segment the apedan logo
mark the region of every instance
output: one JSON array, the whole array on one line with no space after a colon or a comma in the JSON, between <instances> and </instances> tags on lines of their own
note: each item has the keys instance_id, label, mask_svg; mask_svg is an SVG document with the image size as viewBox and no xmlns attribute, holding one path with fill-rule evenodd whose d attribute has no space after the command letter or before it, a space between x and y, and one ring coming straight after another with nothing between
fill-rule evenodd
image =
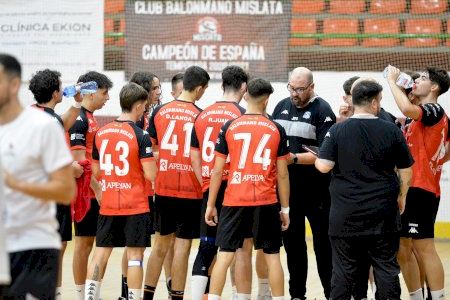
<instances>
[{"instance_id":1,"label":"apedan logo","mask_svg":"<svg viewBox=\"0 0 450 300\"><path fill-rule=\"evenodd\" d=\"M197 23L197 33L193 33L193 41L222 41L222 36L220 33L220 25L216 19L211 17L205 17L200 19Z\"/></svg>"}]
</instances>

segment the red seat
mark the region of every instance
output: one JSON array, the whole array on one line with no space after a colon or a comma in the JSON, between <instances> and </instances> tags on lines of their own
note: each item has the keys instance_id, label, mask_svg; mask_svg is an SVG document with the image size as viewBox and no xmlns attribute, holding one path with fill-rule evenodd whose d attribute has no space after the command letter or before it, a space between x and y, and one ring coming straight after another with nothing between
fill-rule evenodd
<instances>
[{"instance_id":1,"label":"red seat","mask_svg":"<svg viewBox=\"0 0 450 300\"><path fill-rule=\"evenodd\" d=\"M114 21L113 19L109 19L105 18L104 21L104 32L106 33L115 31L114 30Z\"/></svg>"},{"instance_id":2,"label":"red seat","mask_svg":"<svg viewBox=\"0 0 450 300\"><path fill-rule=\"evenodd\" d=\"M366 19L364 22L364 33L373 34L395 34L399 33L400 29L400 23L399 19ZM399 42L399 38L365 38L362 43L362 46L367 47L389 47L398 46Z\"/></svg>"},{"instance_id":3,"label":"red seat","mask_svg":"<svg viewBox=\"0 0 450 300\"><path fill-rule=\"evenodd\" d=\"M447 25L446 32L447 34L450 33L450 20L447 20ZM450 38L447 38L446 42L446 46L450 47Z\"/></svg>"},{"instance_id":4,"label":"red seat","mask_svg":"<svg viewBox=\"0 0 450 300\"><path fill-rule=\"evenodd\" d=\"M326 34L340 33L341 34L357 34L359 25L357 19L325 19L323 23L323 32ZM357 38L339 38L331 37L329 38L325 38L321 41L321 45L324 46L334 47L335 46L355 46L357 42Z\"/></svg>"},{"instance_id":5,"label":"red seat","mask_svg":"<svg viewBox=\"0 0 450 300\"><path fill-rule=\"evenodd\" d=\"M365 11L365 0L354 0L350 1L346 0L331 0L330 4L330 8L329 12L331 13L338 14L346 14L361 13Z\"/></svg>"},{"instance_id":6,"label":"red seat","mask_svg":"<svg viewBox=\"0 0 450 300\"><path fill-rule=\"evenodd\" d=\"M314 19L292 19L291 22L291 33L304 34L316 33L316 20ZM290 45L293 46L307 46L314 45L316 42L315 38L299 38L294 37L290 39Z\"/></svg>"},{"instance_id":7,"label":"red seat","mask_svg":"<svg viewBox=\"0 0 450 300\"><path fill-rule=\"evenodd\" d=\"M324 9L324 1L322 0L293 0L292 3L292 12L295 13L305 14L314 13L321 13Z\"/></svg>"},{"instance_id":8,"label":"red seat","mask_svg":"<svg viewBox=\"0 0 450 300\"><path fill-rule=\"evenodd\" d=\"M125 11L125 0L105 0L104 3L104 12L107 14L121 13Z\"/></svg>"},{"instance_id":9,"label":"red seat","mask_svg":"<svg viewBox=\"0 0 450 300\"><path fill-rule=\"evenodd\" d=\"M409 19L405 21L405 32L411 34L431 34L435 33L437 34L441 33L441 20L435 19ZM439 45L440 41L436 38L407 38L404 42L404 47L434 47Z\"/></svg>"},{"instance_id":10,"label":"red seat","mask_svg":"<svg viewBox=\"0 0 450 300\"><path fill-rule=\"evenodd\" d=\"M404 0L372 0L370 3L370 7L369 12L375 14L396 14L405 12L406 8L406 1Z\"/></svg>"},{"instance_id":11,"label":"red seat","mask_svg":"<svg viewBox=\"0 0 450 300\"><path fill-rule=\"evenodd\" d=\"M411 0L411 8L410 12L413 14L438 14L447 11L448 7L448 5L447 0Z\"/></svg>"}]
</instances>

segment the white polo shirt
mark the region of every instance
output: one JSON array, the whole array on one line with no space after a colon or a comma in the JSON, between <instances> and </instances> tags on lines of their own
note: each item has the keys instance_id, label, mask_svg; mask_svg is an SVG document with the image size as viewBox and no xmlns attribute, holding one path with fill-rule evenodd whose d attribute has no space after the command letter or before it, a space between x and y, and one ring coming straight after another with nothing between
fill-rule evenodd
<instances>
[{"instance_id":1,"label":"white polo shirt","mask_svg":"<svg viewBox=\"0 0 450 300\"><path fill-rule=\"evenodd\" d=\"M5 242L6 242L5 236L4 223L4 212L5 200L4 193L3 176L2 178L3 173L3 169L0 155L0 285L4 285L9 284L10 280L9 259L7 254Z\"/></svg>"},{"instance_id":2,"label":"white polo shirt","mask_svg":"<svg viewBox=\"0 0 450 300\"><path fill-rule=\"evenodd\" d=\"M25 108L17 118L10 123L0 126L0 154L2 158L3 168L18 180L33 183L43 183L48 181L50 173L70 164L73 160L65 139L63 130L56 120L44 112L31 108ZM5 187L5 214L6 244L8 253L37 249L59 249L61 245L60 237L57 231L58 225L56 218L56 206L54 202L37 199Z\"/></svg>"}]
</instances>

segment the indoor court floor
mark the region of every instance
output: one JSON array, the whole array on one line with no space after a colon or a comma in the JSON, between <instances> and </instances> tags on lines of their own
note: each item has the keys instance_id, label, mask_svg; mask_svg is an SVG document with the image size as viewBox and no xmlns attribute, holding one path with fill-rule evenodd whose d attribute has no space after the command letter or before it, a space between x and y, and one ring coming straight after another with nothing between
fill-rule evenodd
<instances>
[{"instance_id":1,"label":"indoor court floor","mask_svg":"<svg viewBox=\"0 0 450 300\"><path fill-rule=\"evenodd\" d=\"M115 300L120 296L121 276L121 260L123 248L116 248L111 255L102 285L101 292L101 298L104 300ZM308 268L307 299L324 299L321 284L317 273L314 253L311 238L307 240L308 249L309 264ZM63 281L63 299L75 299L72 272L73 242L69 242L64 260ZM450 298L450 241L438 241L437 248L443 263L445 272L445 288L447 297ZM161 300L168 299L164 276L162 273L158 285L155 299ZM288 276L285 251L281 249L281 257L285 274L285 281L286 299L289 299L288 294ZM198 244L198 240L193 242L192 250L190 256L188 274L190 275L191 269L197 252ZM221 299L231 299L231 290L229 278L228 279ZM253 269L252 299L255 299L257 294L257 279L255 271ZM402 286L402 295L401 299L408 299L408 294L402 278L400 278ZM190 277L189 275L186 284L186 290L185 299L190 299ZM148 248L145 253L145 265L146 265L150 250Z\"/></svg>"}]
</instances>

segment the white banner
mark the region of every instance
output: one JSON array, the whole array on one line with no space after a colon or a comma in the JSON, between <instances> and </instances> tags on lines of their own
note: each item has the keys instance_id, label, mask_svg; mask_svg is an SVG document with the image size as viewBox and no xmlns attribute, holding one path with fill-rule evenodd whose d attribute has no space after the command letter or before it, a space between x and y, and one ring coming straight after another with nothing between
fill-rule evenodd
<instances>
[{"instance_id":1,"label":"white banner","mask_svg":"<svg viewBox=\"0 0 450 300\"><path fill-rule=\"evenodd\" d=\"M63 82L75 82L80 75L88 70L103 71L104 42L103 1L95 0L16 0L12 1L0 1L0 52L12 54L20 60L23 68L22 81L29 81L32 74L39 70L47 68L61 72Z\"/></svg>"}]
</instances>

